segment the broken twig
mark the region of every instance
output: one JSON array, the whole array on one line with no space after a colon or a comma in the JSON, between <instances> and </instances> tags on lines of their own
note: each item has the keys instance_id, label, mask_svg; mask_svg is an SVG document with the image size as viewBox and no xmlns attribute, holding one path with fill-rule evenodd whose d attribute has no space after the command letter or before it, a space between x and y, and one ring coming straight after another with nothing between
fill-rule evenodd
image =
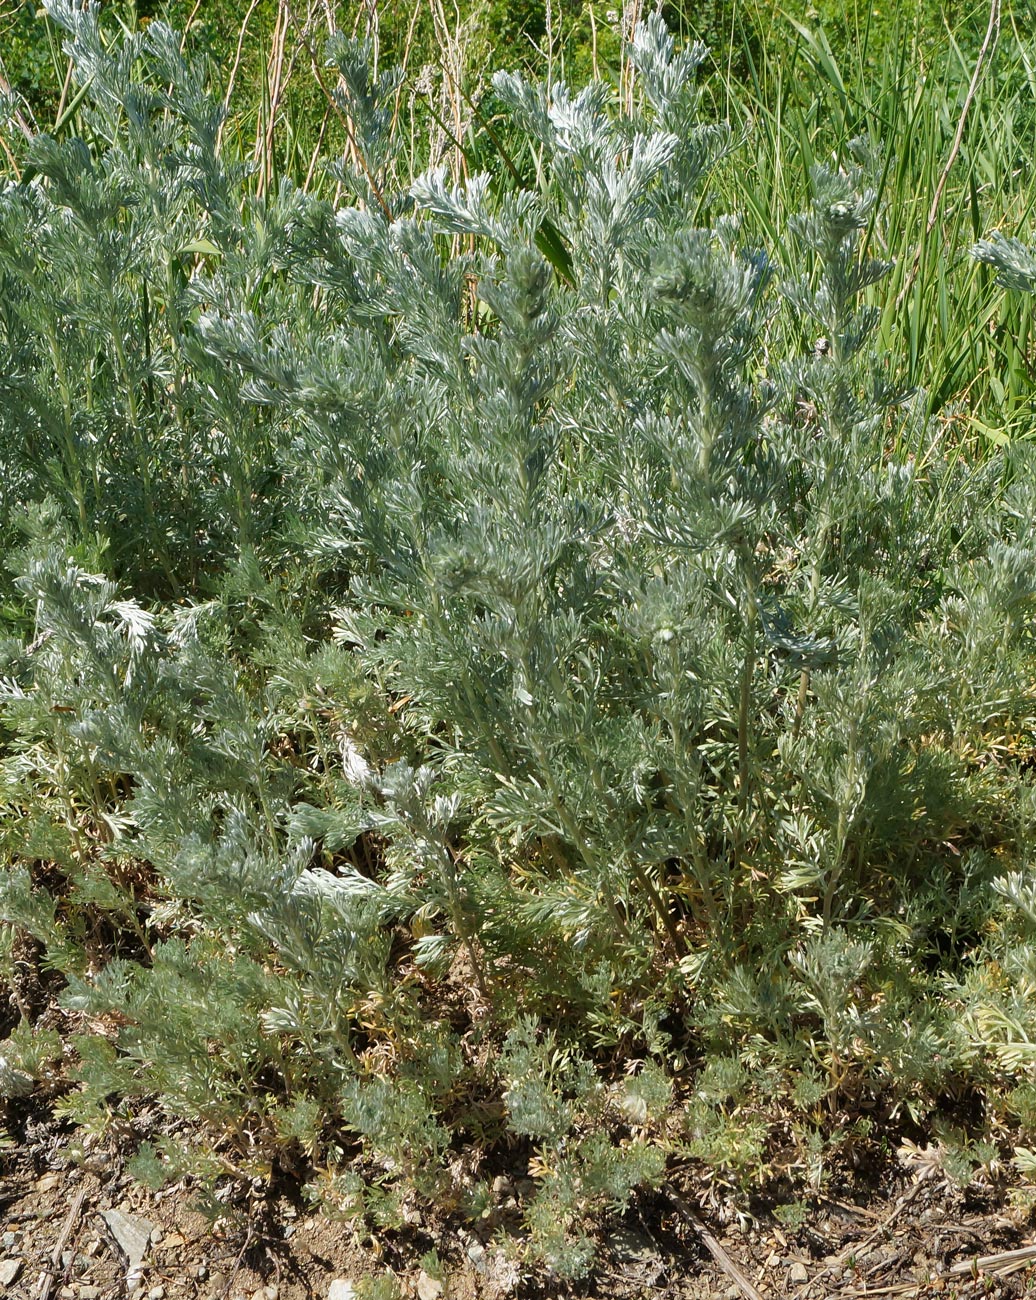
<instances>
[{"instance_id":1,"label":"broken twig","mask_svg":"<svg viewBox=\"0 0 1036 1300\"><path fill-rule=\"evenodd\" d=\"M61 1263L62 1255L80 1214L86 1194L85 1189L80 1189L76 1194L41 1279L38 1300L49 1300Z\"/></svg>"},{"instance_id":2,"label":"broken twig","mask_svg":"<svg viewBox=\"0 0 1036 1300\"><path fill-rule=\"evenodd\" d=\"M699 1217L683 1199L671 1190L667 1189L669 1198L680 1213L695 1230L708 1251L722 1270L739 1288L748 1300L764 1300L762 1295L748 1278L744 1275L719 1242Z\"/></svg>"}]
</instances>

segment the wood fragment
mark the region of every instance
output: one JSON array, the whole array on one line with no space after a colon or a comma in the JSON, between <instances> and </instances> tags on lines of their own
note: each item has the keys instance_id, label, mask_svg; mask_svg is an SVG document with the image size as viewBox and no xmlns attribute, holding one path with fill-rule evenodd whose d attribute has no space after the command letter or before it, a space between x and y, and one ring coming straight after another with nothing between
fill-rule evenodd
<instances>
[{"instance_id":1,"label":"wood fragment","mask_svg":"<svg viewBox=\"0 0 1036 1300\"><path fill-rule=\"evenodd\" d=\"M775 1250L771 1250L768 1256L758 1270L755 1279L755 1285L758 1286L763 1280L767 1272L780 1258L778 1254Z\"/></svg>"},{"instance_id":2,"label":"wood fragment","mask_svg":"<svg viewBox=\"0 0 1036 1300\"><path fill-rule=\"evenodd\" d=\"M866 1269L866 1275L868 1279L875 1277L882 1273L887 1273L910 1257L910 1251L896 1248L890 1256L886 1256L877 1263Z\"/></svg>"},{"instance_id":3,"label":"wood fragment","mask_svg":"<svg viewBox=\"0 0 1036 1300\"><path fill-rule=\"evenodd\" d=\"M86 1188L81 1188L76 1194L51 1254L50 1259L41 1277L38 1296L38 1300L49 1300L61 1265L61 1258L81 1211L86 1195Z\"/></svg>"},{"instance_id":4,"label":"wood fragment","mask_svg":"<svg viewBox=\"0 0 1036 1300\"><path fill-rule=\"evenodd\" d=\"M675 1192L667 1187L666 1192L675 1207L694 1229L707 1249L721 1269L738 1287L749 1300L765 1300L755 1286L741 1271L720 1243L690 1206Z\"/></svg>"},{"instance_id":5,"label":"wood fragment","mask_svg":"<svg viewBox=\"0 0 1036 1300\"><path fill-rule=\"evenodd\" d=\"M899 1296L918 1294L927 1289L934 1283L945 1283L968 1276L1007 1276L1018 1271L1031 1261L1036 1261L1036 1243L1010 1251L996 1253L985 1256L975 1256L959 1262L943 1272L932 1274L924 1280L885 1286L851 1290L841 1293L845 1300L858 1297Z\"/></svg>"},{"instance_id":6,"label":"wood fragment","mask_svg":"<svg viewBox=\"0 0 1036 1300\"><path fill-rule=\"evenodd\" d=\"M939 1275L947 1278L956 1277L976 1271L987 1272L1005 1271L1004 1266L1010 1266L1036 1259L1036 1243L1028 1246L985 1256L975 1256L952 1266L945 1274Z\"/></svg>"},{"instance_id":7,"label":"wood fragment","mask_svg":"<svg viewBox=\"0 0 1036 1300\"><path fill-rule=\"evenodd\" d=\"M250 1222L246 1227L244 1241L238 1253L231 1271L224 1285L218 1294L221 1299L229 1294L232 1285L242 1265L245 1256L252 1243L254 1236L253 1226Z\"/></svg>"},{"instance_id":8,"label":"wood fragment","mask_svg":"<svg viewBox=\"0 0 1036 1300\"><path fill-rule=\"evenodd\" d=\"M819 1204L831 1207L850 1217L857 1217L869 1219L873 1221L881 1217L879 1213L871 1209L850 1203L828 1196L819 1196L818 1200Z\"/></svg>"}]
</instances>

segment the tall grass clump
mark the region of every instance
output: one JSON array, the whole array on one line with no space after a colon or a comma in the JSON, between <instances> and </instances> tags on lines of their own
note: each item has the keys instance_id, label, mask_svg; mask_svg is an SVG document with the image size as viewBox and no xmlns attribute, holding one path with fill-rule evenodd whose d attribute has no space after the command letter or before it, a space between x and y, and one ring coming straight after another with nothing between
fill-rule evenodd
<instances>
[{"instance_id":1,"label":"tall grass clump","mask_svg":"<svg viewBox=\"0 0 1036 1300\"><path fill-rule=\"evenodd\" d=\"M1003 304L988 275L967 258L966 249L995 221L1016 234L1031 220L1033 199L1031 151L1026 143L1034 122L1032 54L1027 34L1010 10L994 0L969 43L932 29L919 15L903 16L878 33L862 22L851 41L835 41L818 25L788 21L779 50L767 43L756 56L745 46L750 71L746 82L725 81L722 106L745 140L729 179L718 178L725 200L742 208L755 236L771 244L804 202L816 163L845 160L854 141L866 137L877 161L873 177L882 219L867 232L875 253L894 264L874 301L882 310L878 340L893 357L904 386L924 390L927 411L955 421L960 435L980 445L1026 435L1031 411L1033 335L1030 310L1022 302Z\"/></svg>"},{"instance_id":2,"label":"tall grass clump","mask_svg":"<svg viewBox=\"0 0 1036 1300\"><path fill-rule=\"evenodd\" d=\"M809 169L809 200L765 243L757 189L732 187L737 132L705 111L698 82L705 48L679 49L657 16L636 27L626 85L545 86L503 71L492 82L509 135L526 141L535 170L505 165L458 180L442 167L412 175L394 107L399 75L370 69L370 45L335 34L322 71L349 138L317 189L257 183L221 128L224 110L162 23L106 46L92 10L50 0L83 93L80 134L37 138L0 194L0 434L8 467L2 521L15 558L5 591L0 779L5 866L0 893L14 991L4 1058L21 1081L45 1077L68 1119L137 1133L140 1177L295 1181L324 1208L386 1230L430 1203L497 1233L500 1249L574 1277L591 1265L594 1221L679 1167L707 1169L717 1199L782 1179L820 1190L840 1158L904 1123L938 1141L958 1173L985 1162L995 1129L1030 1067L1036 962L1031 880L1034 572L1032 455L1022 442L975 455L901 381L879 347L889 289L887 159L865 135ZM502 1160L529 1176L508 1218L492 1200ZM969 1128L945 1103L977 1088L989 1106ZM54 997L64 1038L32 1039L33 1017Z\"/></svg>"}]
</instances>

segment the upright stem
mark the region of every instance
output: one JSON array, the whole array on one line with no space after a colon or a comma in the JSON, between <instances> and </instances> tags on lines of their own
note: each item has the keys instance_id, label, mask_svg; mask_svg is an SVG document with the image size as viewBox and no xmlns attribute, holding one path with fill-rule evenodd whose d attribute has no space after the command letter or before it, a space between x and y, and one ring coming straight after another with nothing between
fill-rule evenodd
<instances>
[{"instance_id":1,"label":"upright stem","mask_svg":"<svg viewBox=\"0 0 1036 1300\"><path fill-rule=\"evenodd\" d=\"M640 865L635 862L631 864L632 874L647 895L669 938L677 955L682 957L687 951L685 942L676 925L663 898L649 876Z\"/></svg>"},{"instance_id":2,"label":"upright stem","mask_svg":"<svg viewBox=\"0 0 1036 1300\"><path fill-rule=\"evenodd\" d=\"M749 735L752 687L756 665L758 621L758 603L756 579L750 559L744 566L747 583L745 650L741 675L738 714L738 743L739 807L743 822L750 796L750 756Z\"/></svg>"},{"instance_id":3,"label":"upright stem","mask_svg":"<svg viewBox=\"0 0 1036 1300\"><path fill-rule=\"evenodd\" d=\"M134 381L124 347L113 287L108 279L111 336L127 401L131 437L136 448L138 466L143 492L143 503L149 531L161 566L174 596L180 596L180 585L174 573L166 544L160 533L154 507L154 496L150 462L151 449L149 440L144 435L144 422L138 405Z\"/></svg>"},{"instance_id":4,"label":"upright stem","mask_svg":"<svg viewBox=\"0 0 1036 1300\"><path fill-rule=\"evenodd\" d=\"M75 443L73 406L70 385L54 322L51 318L47 326L47 337L62 407L62 428L66 465L72 477L79 523L85 534L88 520L81 460Z\"/></svg>"},{"instance_id":5,"label":"upright stem","mask_svg":"<svg viewBox=\"0 0 1036 1300\"><path fill-rule=\"evenodd\" d=\"M692 808L697 799L692 799L690 791L685 789L680 795L678 808L683 820L692 846L691 855L694 876L704 904L706 918L713 933L719 933L719 912L713 892L703 829L692 821ZM668 720L675 754L681 757L694 743L684 734L683 722L677 707L669 710ZM677 697L677 685L680 675L675 646L670 649L670 671L672 675L672 688L669 693L674 702ZM697 910L692 903L692 914ZM677 763L682 761L678 756Z\"/></svg>"},{"instance_id":6,"label":"upright stem","mask_svg":"<svg viewBox=\"0 0 1036 1300\"><path fill-rule=\"evenodd\" d=\"M475 939L464 910L460 880L455 861L446 844L436 842L436 847L440 865L440 872L447 896L452 928L468 955L479 991L488 1007L492 1004L485 970L478 953Z\"/></svg>"},{"instance_id":7,"label":"upright stem","mask_svg":"<svg viewBox=\"0 0 1036 1300\"><path fill-rule=\"evenodd\" d=\"M823 563L826 555L827 544L831 523L825 509L818 534L817 549L812 562L810 577L810 611L815 611L822 578ZM800 732L810 685L811 677L810 668L804 667L801 671L795 709L792 733L793 739L797 739Z\"/></svg>"},{"instance_id":8,"label":"upright stem","mask_svg":"<svg viewBox=\"0 0 1036 1300\"><path fill-rule=\"evenodd\" d=\"M842 861L848 829L848 821L845 808L839 806L835 840L836 846L834 860L830 869L823 899L823 923L825 929L829 928L832 920L834 900L842 869Z\"/></svg>"}]
</instances>

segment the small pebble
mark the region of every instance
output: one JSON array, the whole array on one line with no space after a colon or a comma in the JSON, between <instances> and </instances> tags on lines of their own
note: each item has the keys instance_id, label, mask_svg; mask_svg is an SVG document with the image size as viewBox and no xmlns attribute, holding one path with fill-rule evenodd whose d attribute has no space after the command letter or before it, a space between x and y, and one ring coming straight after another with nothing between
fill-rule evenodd
<instances>
[{"instance_id":1,"label":"small pebble","mask_svg":"<svg viewBox=\"0 0 1036 1300\"><path fill-rule=\"evenodd\" d=\"M9 1231L4 1233L0 1240L4 1249L11 1250L17 1245L17 1234Z\"/></svg>"},{"instance_id":2,"label":"small pebble","mask_svg":"<svg viewBox=\"0 0 1036 1300\"><path fill-rule=\"evenodd\" d=\"M101 1293L101 1287L93 1285L81 1285L78 1291L78 1300L99 1300Z\"/></svg>"},{"instance_id":3,"label":"small pebble","mask_svg":"<svg viewBox=\"0 0 1036 1300\"><path fill-rule=\"evenodd\" d=\"M352 1282L343 1278L336 1278L330 1284L327 1294L327 1300L355 1300L355 1288Z\"/></svg>"},{"instance_id":4,"label":"small pebble","mask_svg":"<svg viewBox=\"0 0 1036 1300\"><path fill-rule=\"evenodd\" d=\"M164 1235L162 1228L155 1228L151 1233L150 1240L153 1245L159 1245L163 1241Z\"/></svg>"},{"instance_id":5,"label":"small pebble","mask_svg":"<svg viewBox=\"0 0 1036 1300\"><path fill-rule=\"evenodd\" d=\"M198 1280L204 1280L208 1274L208 1270L207 1266L203 1264L198 1264L193 1271L194 1277Z\"/></svg>"},{"instance_id":6,"label":"small pebble","mask_svg":"<svg viewBox=\"0 0 1036 1300\"><path fill-rule=\"evenodd\" d=\"M788 1277L788 1281L793 1285L802 1285L808 1282L809 1278L809 1274L805 1265L797 1261L790 1266Z\"/></svg>"},{"instance_id":7,"label":"small pebble","mask_svg":"<svg viewBox=\"0 0 1036 1300\"><path fill-rule=\"evenodd\" d=\"M148 1293L148 1300L165 1300L166 1292L164 1286L158 1285L150 1289Z\"/></svg>"},{"instance_id":8,"label":"small pebble","mask_svg":"<svg viewBox=\"0 0 1036 1300\"><path fill-rule=\"evenodd\" d=\"M261 1294L264 1300L278 1300L279 1294L279 1287L274 1283L268 1283L262 1289Z\"/></svg>"}]
</instances>

